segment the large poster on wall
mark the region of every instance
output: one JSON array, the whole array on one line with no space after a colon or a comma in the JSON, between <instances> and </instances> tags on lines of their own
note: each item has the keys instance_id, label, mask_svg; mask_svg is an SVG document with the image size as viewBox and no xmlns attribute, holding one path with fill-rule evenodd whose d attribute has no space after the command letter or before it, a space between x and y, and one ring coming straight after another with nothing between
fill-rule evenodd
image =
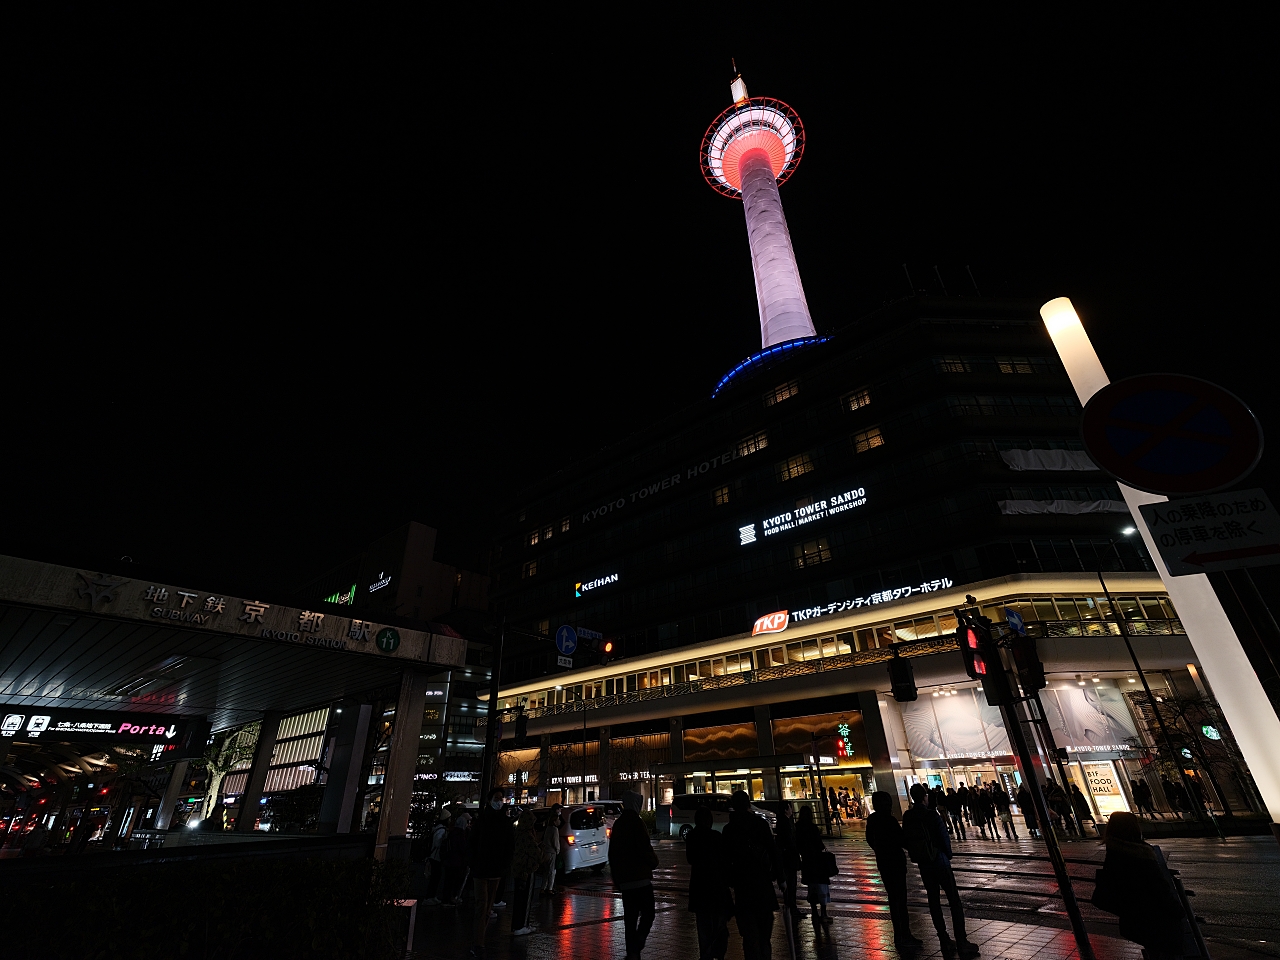
<instances>
[{"instance_id":1,"label":"large poster on wall","mask_svg":"<svg viewBox=\"0 0 1280 960\"><path fill-rule=\"evenodd\" d=\"M937 760L1008 755L1011 751L1007 734L998 708L989 706L975 689L962 689L949 696L930 697L900 704L910 752L917 760Z\"/></svg>"},{"instance_id":2,"label":"large poster on wall","mask_svg":"<svg viewBox=\"0 0 1280 960\"><path fill-rule=\"evenodd\" d=\"M1132 715L1121 691L1110 680L1085 686L1065 685L1044 690L1041 697L1056 746L1065 746L1073 752L1113 752L1132 748L1138 736Z\"/></svg>"}]
</instances>

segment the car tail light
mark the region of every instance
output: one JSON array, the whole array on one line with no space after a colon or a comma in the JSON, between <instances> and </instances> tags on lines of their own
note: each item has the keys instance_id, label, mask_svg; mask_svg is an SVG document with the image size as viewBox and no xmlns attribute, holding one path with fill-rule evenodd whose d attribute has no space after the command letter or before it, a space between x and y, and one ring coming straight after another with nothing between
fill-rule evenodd
<instances>
[{"instance_id":1,"label":"car tail light","mask_svg":"<svg viewBox=\"0 0 1280 960\"><path fill-rule=\"evenodd\" d=\"M611 836L611 827L606 827L606 838L610 838Z\"/></svg>"},{"instance_id":2,"label":"car tail light","mask_svg":"<svg viewBox=\"0 0 1280 960\"><path fill-rule=\"evenodd\" d=\"M566 836L566 841L569 845L573 845L575 843L575 839L574 835L570 834Z\"/></svg>"}]
</instances>

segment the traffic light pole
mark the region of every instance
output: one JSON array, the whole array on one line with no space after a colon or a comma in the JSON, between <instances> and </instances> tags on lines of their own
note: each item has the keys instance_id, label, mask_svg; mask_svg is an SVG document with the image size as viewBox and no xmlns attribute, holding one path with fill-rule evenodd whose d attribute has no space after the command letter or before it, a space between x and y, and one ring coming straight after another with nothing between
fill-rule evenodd
<instances>
[{"instance_id":1,"label":"traffic light pole","mask_svg":"<svg viewBox=\"0 0 1280 960\"><path fill-rule=\"evenodd\" d=\"M1055 876L1081 957L1085 960L1094 960L1094 954L1062 853L1053 830L1048 808L1038 780L1035 776L1032 758L1023 728L1014 703L1010 702L1000 706L1007 730L1013 742L1026 779L1030 781L1029 789ZM1005 674L1005 684L1009 683Z\"/></svg>"},{"instance_id":2,"label":"traffic light pole","mask_svg":"<svg viewBox=\"0 0 1280 960\"><path fill-rule=\"evenodd\" d=\"M499 742L499 715L498 703L501 680L501 666L506 628L504 615L501 625L492 665L485 740L485 747L482 764L480 797L478 798L482 809L485 802L485 795L494 785L493 780L496 768L496 753Z\"/></svg>"}]
</instances>

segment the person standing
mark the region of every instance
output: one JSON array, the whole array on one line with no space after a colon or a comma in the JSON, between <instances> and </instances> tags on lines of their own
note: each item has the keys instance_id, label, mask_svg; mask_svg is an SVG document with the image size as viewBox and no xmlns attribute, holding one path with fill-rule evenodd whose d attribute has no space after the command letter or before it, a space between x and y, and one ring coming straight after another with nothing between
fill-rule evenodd
<instances>
[{"instance_id":1,"label":"person standing","mask_svg":"<svg viewBox=\"0 0 1280 960\"><path fill-rule=\"evenodd\" d=\"M798 872L801 864L795 837L794 806L789 800L782 803L781 814L777 819L775 827L776 841L782 865L782 882L784 906L792 918L801 916L797 903Z\"/></svg>"},{"instance_id":2,"label":"person standing","mask_svg":"<svg viewBox=\"0 0 1280 960\"><path fill-rule=\"evenodd\" d=\"M449 831L450 814L442 809L439 814L431 835L430 846L427 862L428 875L426 881L426 891L429 897L423 902L427 905L439 905L441 901L444 869L444 850Z\"/></svg>"},{"instance_id":3,"label":"person standing","mask_svg":"<svg viewBox=\"0 0 1280 960\"><path fill-rule=\"evenodd\" d=\"M971 801L970 792L966 784L962 782L957 791L957 795L959 799L961 806L962 815L967 822L972 823L971 816Z\"/></svg>"},{"instance_id":4,"label":"person standing","mask_svg":"<svg viewBox=\"0 0 1280 960\"><path fill-rule=\"evenodd\" d=\"M686 859L690 866L689 911L694 912L699 944L699 960L723 960L728 946L728 919L734 914L734 904L728 881L726 854L724 837L713 829L713 815L709 807L701 806L695 812L695 826L687 838L685 847Z\"/></svg>"},{"instance_id":5,"label":"person standing","mask_svg":"<svg viewBox=\"0 0 1280 960\"><path fill-rule=\"evenodd\" d=\"M953 836L957 836L961 840L967 840L962 810L962 801L955 788L948 788L944 802L945 808L947 809L952 827Z\"/></svg>"},{"instance_id":6,"label":"person standing","mask_svg":"<svg viewBox=\"0 0 1280 960\"><path fill-rule=\"evenodd\" d=\"M480 958L484 957L487 926L494 912L494 904L498 897L501 879L511 868L514 849L513 825L503 811L505 792L502 788L493 788L488 796L486 805L480 809L469 842L469 863L472 874L475 899L473 939L470 956Z\"/></svg>"},{"instance_id":7,"label":"person standing","mask_svg":"<svg viewBox=\"0 0 1280 960\"><path fill-rule=\"evenodd\" d=\"M821 837L821 833L813 818L811 808L805 807L801 811L796 831L796 843L802 864L802 876L807 888L807 898L811 906L811 916L815 926L830 924L830 919L827 914L827 905L830 901L829 881L830 877L826 870L826 849Z\"/></svg>"},{"instance_id":8,"label":"person standing","mask_svg":"<svg viewBox=\"0 0 1280 960\"><path fill-rule=\"evenodd\" d=\"M640 816L644 801L639 793L632 791L623 795L624 811L613 824L608 854L613 882L622 897L627 960L639 960L656 914L656 906L652 882L652 873L659 863L649 837L648 830Z\"/></svg>"},{"instance_id":9,"label":"person standing","mask_svg":"<svg viewBox=\"0 0 1280 960\"><path fill-rule=\"evenodd\" d=\"M744 960L771 960L774 914L778 907L773 881L782 875L782 862L772 834L766 821L750 810L750 799L744 791L734 791L730 799L730 819L723 831L730 874L730 883L734 890L736 920L743 943ZM801 840L797 826L797 844Z\"/></svg>"},{"instance_id":10,"label":"person standing","mask_svg":"<svg viewBox=\"0 0 1280 960\"><path fill-rule=\"evenodd\" d=\"M444 906L455 906L462 903L462 896L469 873L468 862L470 815L464 811L455 816L444 846L444 870L441 885L440 898Z\"/></svg>"},{"instance_id":11,"label":"person standing","mask_svg":"<svg viewBox=\"0 0 1280 960\"><path fill-rule=\"evenodd\" d=\"M1077 822L1080 826L1080 831L1082 838L1084 835L1084 823L1088 822L1096 828L1094 817L1087 799L1082 792L1076 782L1072 781L1070 785L1070 801Z\"/></svg>"},{"instance_id":12,"label":"person standing","mask_svg":"<svg viewBox=\"0 0 1280 960\"><path fill-rule=\"evenodd\" d=\"M1117 812L1109 818L1105 840L1106 854L1102 872L1107 890L1115 897L1121 936L1142 945L1149 960L1171 960L1182 957L1190 928L1183 906L1159 849L1143 841L1140 821L1133 813Z\"/></svg>"},{"instance_id":13,"label":"person standing","mask_svg":"<svg viewBox=\"0 0 1280 960\"><path fill-rule=\"evenodd\" d=\"M1013 821L1010 796L1003 787L997 786L993 791L993 799L997 816L1006 838L1012 840L1019 840Z\"/></svg>"},{"instance_id":14,"label":"person standing","mask_svg":"<svg viewBox=\"0 0 1280 960\"><path fill-rule=\"evenodd\" d=\"M993 796L993 788L985 787L978 791L978 802L983 820L990 832L991 839L998 841L1001 839L997 828L995 803Z\"/></svg>"},{"instance_id":15,"label":"person standing","mask_svg":"<svg viewBox=\"0 0 1280 960\"><path fill-rule=\"evenodd\" d=\"M843 823L843 809L834 787L828 787L828 801L832 819L835 822Z\"/></svg>"},{"instance_id":16,"label":"person standing","mask_svg":"<svg viewBox=\"0 0 1280 960\"><path fill-rule=\"evenodd\" d=\"M1016 796L1016 802L1022 815L1030 837L1039 838L1038 818L1030 793L1025 784L1020 784Z\"/></svg>"},{"instance_id":17,"label":"person standing","mask_svg":"<svg viewBox=\"0 0 1280 960\"><path fill-rule=\"evenodd\" d=\"M892 797L888 792L878 791L872 794L873 813L866 820L866 840L875 853L877 866L888 898L896 945L900 948L920 945L924 942L915 937L910 930L906 885L907 868L901 827L892 814Z\"/></svg>"},{"instance_id":18,"label":"person standing","mask_svg":"<svg viewBox=\"0 0 1280 960\"><path fill-rule=\"evenodd\" d=\"M544 847L548 854L548 858L543 879L543 894L548 896L557 892L555 885L558 858L560 853L560 828L563 808L561 804L555 804L544 828L542 840Z\"/></svg>"},{"instance_id":19,"label":"person standing","mask_svg":"<svg viewBox=\"0 0 1280 960\"><path fill-rule=\"evenodd\" d=\"M532 933L534 929L529 917L535 879L545 862L547 855L537 828L535 814L529 810L522 813L516 824L514 832L514 847L512 869L515 880L511 923L513 936L524 936Z\"/></svg>"},{"instance_id":20,"label":"person standing","mask_svg":"<svg viewBox=\"0 0 1280 960\"><path fill-rule=\"evenodd\" d=\"M1132 794L1140 816L1144 810L1153 818L1159 819L1159 814L1154 810L1153 799L1153 794L1149 785L1147 785L1144 778L1138 778L1133 782Z\"/></svg>"},{"instance_id":21,"label":"person standing","mask_svg":"<svg viewBox=\"0 0 1280 960\"><path fill-rule=\"evenodd\" d=\"M958 950L961 957L973 957L979 954L979 948L967 940L965 920L955 879L950 865L951 847L937 815L929 809L927 790L918 783L911 787L912 806L904 815L902 824L903 842L908 854L918 867L927 893L931 915L944 955L950 956ZM954 943L948 935L941 908L940 893L945 890L950 908L955 936Z\"/></svg>"}]
</instances>

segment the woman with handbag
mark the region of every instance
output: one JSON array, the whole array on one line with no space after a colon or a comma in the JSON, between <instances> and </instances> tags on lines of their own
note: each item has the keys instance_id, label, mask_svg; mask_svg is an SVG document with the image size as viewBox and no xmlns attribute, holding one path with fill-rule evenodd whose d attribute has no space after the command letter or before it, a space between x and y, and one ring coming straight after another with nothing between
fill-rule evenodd
<instances>
[{"instance_id":1,"label":"woman with handbag","mask_svg":"<svg viewBox=\"0 0 1280 960\"><path fill-rule=\"evenodd\" d=\"M831 923L827 913L827 905L830 901L829 878L835 874L834 857L825 847L811 807L806 806L801 809L798 825L795 830L796 846L801 858L802 878L807 888L807 899L812 907L812 918L815 925Z\"/></svg>"},{"instance_id":2,"label":"woman with handbag","mask_svg":"<svg viewBox=\"0 0 1280 960\"><path fill-rule=\"evenodd\" d=\"M1184 956L1191 941L1189 924L1182 903L1159 848L1142 841L1141 820L1131 813L1118 811L1109 818L1105 835L1106 855L1103 868L1099 871L1092 903L1100 909L1118 915L1121 936L1142 945L1149 960L1171 960Z\"/></svg>"}]
</instances>

